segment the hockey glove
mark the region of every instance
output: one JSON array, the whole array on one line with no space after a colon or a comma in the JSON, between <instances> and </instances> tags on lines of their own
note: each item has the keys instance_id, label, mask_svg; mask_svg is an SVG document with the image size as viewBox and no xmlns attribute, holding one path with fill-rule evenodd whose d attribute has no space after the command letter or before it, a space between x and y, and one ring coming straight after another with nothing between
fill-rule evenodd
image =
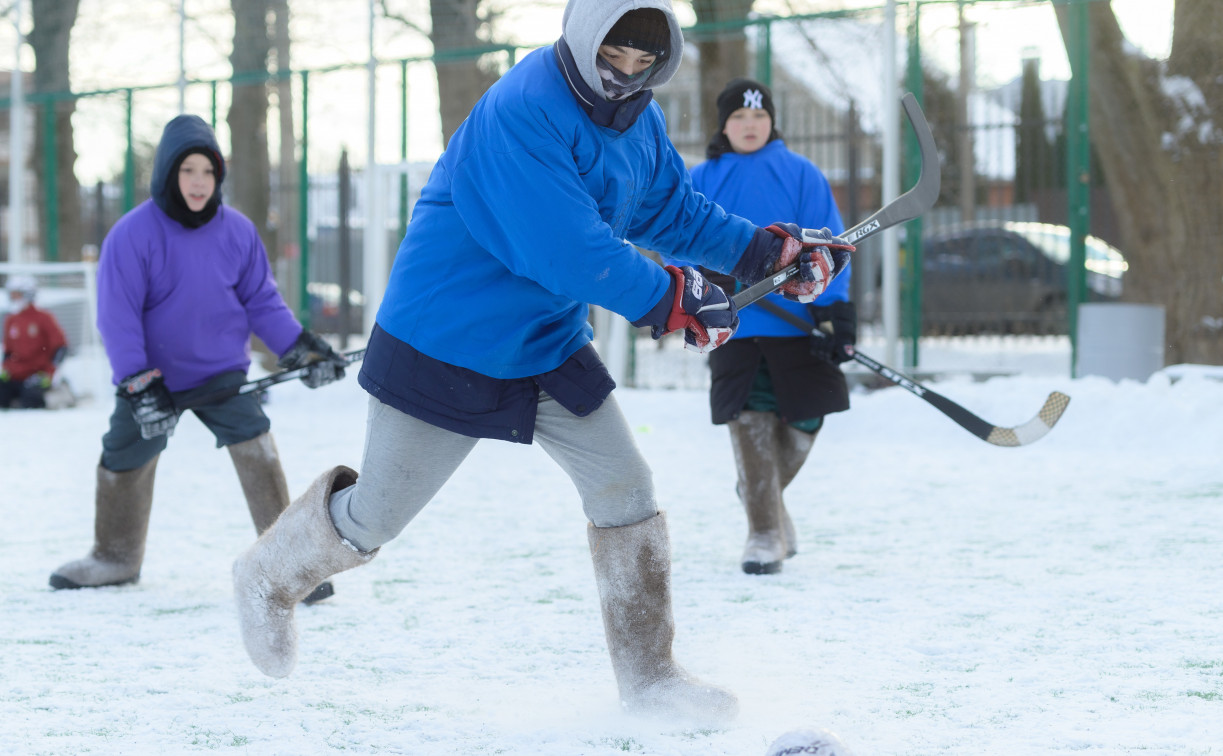
<instances>
[{"instance_id":1,"label":"hockey glove","mask_svg":"<svg viewBox=\"0 0 1223 756\"><path fill-rule=\"evenodd\" d=\"M854 246L835 236L827 229L804 229L792 223L776 223L764 228L758 228L732 273L739 280L750 285L786 268L797 261L800 267L800 276L780 287L779 292L789 299L805 303L813 302L825 289L832 279L848 266Z\"/></svg>"},{"instance_id":2,"label":"hockey glove","mask_svg":"<svg viewBox=\"0 0 1223 756\"><path fill-rule=\"evenodd\" d=\"M153 368L125 378L118 384L117 393L118 397L128 402L134 417L140 428L141 436L146 439L152 439L162 435L170 436L179 418L169 391L166 387L160 370Z\"/></svg>"},{"instance_id":3,"label":"hockey glove","mask_svg":"<svg viewBox=\"0 0 1223 756\"><path fill-rule=\"evenodd\" d=\"M657 339L668 333L683 329L686 349L700 353L707 353L728 341L739 325L736 306L721 288L709 282L700 272L689 266L681 268L669 265L664 268L672 278L672 283L662 299L645 317L633 323L637 326L650 326L652 338Z\"/></svg>"},{"instance_id":4,"label":"hockey glove","mask_svg":"<svg viewBox=\"0 0 1223 756\"><path fill-rule=\"evenodd\" d=\"M827 306L809 306L816 326L821 335L811 336L810 352L816 357L836 364L840 364L853 359L857 328L856 307L852 301L836 301Z\"/></svg>"},{"instance_id":5,"label":"hockey glove","mask_svg":"<svg viewBox=\"0 0 1223 756\"><path fill-rule=\"evenodd\" d=\"M324 339L304 329L295 342L278 360L278 366L290 370L304 368L306 372L302 375L301 380L306 386L313 389L343 378L348 361L345 357L337 352Z\"/></svg>"}]
</instances>

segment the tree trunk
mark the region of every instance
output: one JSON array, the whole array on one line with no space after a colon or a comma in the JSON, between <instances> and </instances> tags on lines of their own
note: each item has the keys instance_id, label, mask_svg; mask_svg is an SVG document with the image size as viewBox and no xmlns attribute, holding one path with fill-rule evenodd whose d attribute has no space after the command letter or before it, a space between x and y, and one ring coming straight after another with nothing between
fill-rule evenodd
<instances>
[{"instance_id":1,"label":"tree trunk","mask_svg":"<svg viewBox=\"0 0 1223 756\"><path fill-rule=\"evenodd\" d=\"M454 60L444 60L447 54L481 46L485 43L478 34L480 23L477 13L481 0L430 0L432 30L430 35L435 55L444 59L435 61L440 99L443 139L446 144L478 100L498 78L495 73L482 68L478 58L466 57Z\"/></svg>"},{"instance_id":2,"label":"tree trunk","mask_svg":"<svg viewBox=\"0 0 1223 756\"><path fill-rule=\"evenodd\" d=\"M1167 317L1166 363L1223 364L1223 257L1217 250L1223 232L1223 133L1216 124L1223 123L1223 83L1217 79L1223 48L1223 5L1216 0L1177 0L1173 46L1166 73L1155 63L1129 53L1110 2L1089 2L1089 113L1092 143L1100 157L1105 184L1116 207L1129 268L1125 278L1125 300L1164 305ZM1068 6L1054 3L1064 38L1067 34ZM1173 96L1169 92L1195 90L1193 97Z\"/></svg>"},{"instance_id":3,"label":"tree trunk","mask_svg":"<svg viewBox=\"0 0 1223 756\"><path fill-rule=\"evenodd\" d=\"M268 220L270 189L267 125L269 104L267 75L271 45L268 20L271 9L269 0L230 0L235 19L234 43L230 58L234 79L232 100L227 119L231 140L224 194L226 202L248 216L257 227L273 262L276 248L269 229Z\"/></svg>"},{"instance_id":4,"label":"tree trunk","mask_svg":"<svg viewBox=\"0 0 1223 756\"><path fill-rule=\"evenodd\" d=\"M268 249L274 265L279 261L284 269L278 277L282 292L292 308L299 310L297 277L288 265L299 260L298 233L299 191L304 189L298 186L299 177L296 160L296 138L293 111L292 80L288 73L291 68L288 0L274 0L275 24L275 44L277 68L281 75L276 80L277 106L279 118L279 154L277 198L277 214L275 226L275 244Z\"/></svg>"},{"instance_id":5,"label":"tree trunk","mask_svg":"<svg viewBox=\"0 0 1223 756\"><path fill-rule=\"evenodd\" d=\"M692 0L698 25L714 24L719 25L694 37L700 56L700 102L702 131L708 138L717 132L719 126L716 103L717 96L731 79L750 75L747 59L746 35L743 27L735 24L746 20L751 9L752 0Z\"/></svg>"},{"instance_id":6,"label":"tree trunk","mask_svg":"<svg viewBox=\"0 0 1223 756\"><path fill-rule=\"evenodd\" d=\"M79 183L74 173L76 156L71 119L75 109L75 99L65 97L54 102L55 176L48 175L46 161L47 140L45 126L45 106L40 103L34 105L34 168L38 181L39 233L44 258L48 253L48 244L53 227L58 233L57 252L60 261L80 261L83 239ZM79 0L32 0L33 26L28 38L35 55L34 87L36 92L66 92L70 90L69 65L70 34L77 15ZM46 190L53 180L55 184L56 213L50 218Z\"/></svg>"}]
</instances>

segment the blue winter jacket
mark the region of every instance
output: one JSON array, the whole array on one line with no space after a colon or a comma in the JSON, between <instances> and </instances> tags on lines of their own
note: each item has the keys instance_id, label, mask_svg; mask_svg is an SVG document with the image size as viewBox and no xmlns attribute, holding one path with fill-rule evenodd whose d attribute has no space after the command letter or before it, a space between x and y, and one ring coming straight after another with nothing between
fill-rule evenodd
<instances>
[{"instance_id":1,"label":"blue winter jacket","mask_svg":"<svg viewBox=\"0 0 1223 756\"><path fill-rule=\"evenodd\" d=\"M494 412L500 401L493 393L455 414L444 405L449 401L464 402L465 387L482 379L525 379L554 371L592 341L587 302L637 321L657 304L671 285L668 274L629 244L671 253L724 272L734 268L757 226L723 210L693 190L683 162L667 136L662 110L652 102L624 132L597 125L580 105L562 71L559 47L534 50L487 91L454 135L423 190L393 264L377 323L383 333L374 338L359 380L382 401L435 424L472 435L508 437L471 428L472 411ZM466 377L438 377L455 371L384 365L389 348L439 362L474 372Z\"/></svg>"},{"instance_id":2,"label":"blue winter jacket","mask_svg":"<svg viewBox=\"0 0 1223 756\"><path fill-rule=\"evenodd\" d=\"M502 379L529 376L552 370L592 338L587 303L596 304L636 321L660 300L670 283L668 275L628 243L696 260L713 269L729 272L747 246L756 226L726 213L693 190L685 165L667 136L661 109L653 103L625 133L597 126L579 106L561 74L553 47L531 52L488 91L454 135L424 188L396 257L376 321L386 332L434 358Z\"/></svg>"},{"instance_id":3,"label":"blue winter jacket","mask_svg":"<svg viewBox=\"0 0 1223 756\"><path fill-rule=\"evenodd\" d=\"M789 150L782 139L774 139L756 152L747 154L729 152L694 167L691 172L694 188L730 211L761 226L779 222L795 223L805 228L829 228L834 235L843 232L844 226L828 181L822 172L808 159ZM796 327L759 307L749 306L740 311L740 326L733 338L741 338L804 335ZM847 300L852 269L848 268L835 278L814 304L823 306L838 300ZM768 299L808 320L807 305L786 299L779 294L770 294Z\"/></svg>"}]
</instances>

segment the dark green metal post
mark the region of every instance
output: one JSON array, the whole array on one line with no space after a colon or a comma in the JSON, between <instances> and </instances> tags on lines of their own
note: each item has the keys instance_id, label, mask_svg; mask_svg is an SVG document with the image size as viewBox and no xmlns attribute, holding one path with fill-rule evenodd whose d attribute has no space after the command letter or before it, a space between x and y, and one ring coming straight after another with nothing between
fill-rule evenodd
<instances>
[{"instance_id":1,"label":"dark green metal post","mask_svg":"<svg viewBox=\"0 0 1223 756\"><path fill-rule=\"evenodd\" d=\"M401 159L406 165L408 158L408 130L409 126L408 115L409 86L408 81L408 60L400 60L401 77ZM399 236L401 240L405 235L408 222L408 192L409 188L407 172L400 174L399 189L400 194L399 209Z\"/></svg>"},{"instance_id":2,"label":"dark green metal post","mask_svg":"<svg viewBox=\"0 0 1223 756\"><path fill-rule=\"evenodd\" d=\"M310 244L308 232L309 226L309 195L308 148L309 144L308 127L309 120L308 99L308 71L301 71L302 100L301 115L302 128L301 143L301 155L299 165L299 239L300 261L299 284L299 320L306 329L310 328L310 312L308 291Z\"/></svg>"},{"instance_id":3,"label":"dark green metal post","mask_svg":"<svg viewBox=\"0 0 1223 756\"><path fill-rule=\"evenodd\" d=\"M767 86L772 86L772 65L771 34L772 24L771 20L758 25L757 63L756 67L758 80Z\"/></svg>"},{"instance_id":4,"label":"dark green metal post","mask_svg":"<svg viewBox=\"0 0 1223 756\"><path fill-rule=\"evenodd\" d=\"M45 250L46 260L54 262L59 260L59 249L58 189L56 132L55 125L55 99L49 99L43 104L42 113L44 170L46 178L44 190L45 196L47 237L45 241Z\"/></svg>"},{"instance_id":5,"label":"dark green metal post","mask_svg":"<svg viewBox=\"0 0 1223 756\"><path fill-rule=\"evenodd\" d=\"M1067 103L1067 165L1068 225L1070 229L1070 258L1067 268L1067 282L1068 326L1071 345L1071 376L1077 378L1078 338L1077 329L1079 305L1086 300L1086 277L1085 272L1086 250L1085 239L1090 227L1090 179L1089 80L1089 19L1088 6L1084 0L1078 0L1070 5L1067 41L1067 52L1072 71Z\"/></svg>"},{"instance_id":6,"label":"dark green metal post","mask_svg":"<svg viewBox=\"0 0 1223 756\"><path fill-rule=\"evenodd\" d=\"M904 266L902 273L902 332L905 336L905 364L916 366L919 362L919 346L922 324L922 240L924 224L920 216L905 225ZM920 9L914 2L908 32L908 48L906 72L906 89L913 93L919 105L924 105L924 91L919 28ZM903 130L903 186L912 186L917 180L922 169L920 152L915 133L905 123ZM926 170L938 170L938 166L925 166Z\"/></svg>"},{"instance_id":7,"label":"dark green metal post","mask_svg":"<svg viewBox=\"0 0 1223 756\"><path fill-rule=\"evenodd\" d=\"M135 155L133 128L133 90L129 88L126 92L126 146L123 191L123 209L125 213L134 207Z\"/></svg>"}]
</instances>

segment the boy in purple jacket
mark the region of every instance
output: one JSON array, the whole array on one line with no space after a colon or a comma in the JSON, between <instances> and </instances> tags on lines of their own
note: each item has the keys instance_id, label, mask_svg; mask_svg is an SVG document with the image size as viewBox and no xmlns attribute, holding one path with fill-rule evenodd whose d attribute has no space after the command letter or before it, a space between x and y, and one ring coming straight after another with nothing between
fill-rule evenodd
<instances>
[{"instance_id":1,"label":"boy in purple jacket","mask_svg":"<svg viewBox=\"0 0 1223 756\"><path fill-rule=\"evenodd\" d=\"M156 152L149 199L122 217L104 240L98 271L98 322L117 387L116 401L97 470L95 544L88 557L60 566L49 578L53 589L94 587L132 583L139 579L151 507L156 464L178 420L176 405L189 405L199 397L244 383L250 363L248 343L252 332L280 357L279 365L285 369L307 368L302 379L311 389L343 377L346 360L316 335L303 329L278 293L258 231L248 218L221 203L220 187L226 166L211 128L197 116L179 115L167 124ZM232 457L257 533L266 530L289 504L287 486L267 419L255 394L241 394L191 408ZM322 583L308 599L318 600L331 594L331 585Z\"/></svg>"}]
</instances>

